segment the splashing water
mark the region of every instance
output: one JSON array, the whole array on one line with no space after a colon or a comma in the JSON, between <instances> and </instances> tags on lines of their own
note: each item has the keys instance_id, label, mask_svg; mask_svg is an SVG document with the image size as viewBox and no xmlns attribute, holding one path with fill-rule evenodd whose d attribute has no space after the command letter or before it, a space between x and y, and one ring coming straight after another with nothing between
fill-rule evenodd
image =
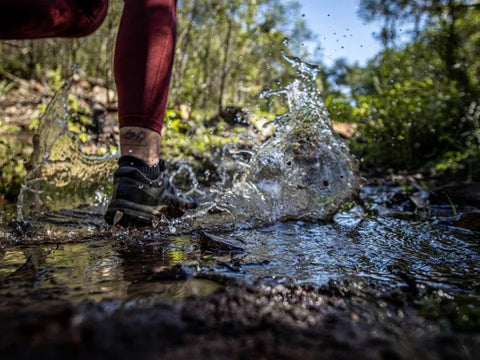
<instances>
[{"instance_id":1,"label":"splashing water","mask_svg":"<svg viewBox=\"0 0 480 360\"><path fill-rule=\"evenodd\" d=\"M83 153L80 148L79 135L69 130L68 122L69 116L68 97L71 85L71 80L67 80L54 96L40 120L39 128L34 138L34 150L31 161L32 169L25 178L22 185L17 204L17 220L23 220L24 216L63 209L71 209L84 205L105 205L107 189L109 185L108 178L115 164L115 156L110 155L96 156L90 156Z\"/></svg>"},{"instance_id":2,"label":"splashing water","mask_svg":"<svg viewBox=\"0 0 480 360\"><path fill-rule=\"evenodd\" d=\"M296 219L330 219L346 201L350 200L358 191L359 186L357 162L349 152L348 145L333 132L330 118L316 86L316 77L319 70L317 66L308 64L297 58L283 54L284 58L298 70L296 79L282 90L265 94L264 96L286 95L289 110L275 119L276 135L267 141L252 157L242 178L220 196L217 206L230 212L237 219L272 223L279 220Z\"/></svg>"},{"instance_id":3,"label":"splashing water","mask_svg":"<svg viewBox=\"0 0 480 360\"><path fill-rule=\"evenodd\" d=\"M276 135L259 147L255 147L249 162L245 164L236 161L240 169L233 179L233 185L222 186L216 197L215 206L229 214L237 221L268 223L291 219L330 219L346 201L358 192L357 166L346 145L332 130L331 121L316 86L316 78L319 68L283 54L287 62L297 69L297 78L280 91L266 93L262 96L283 96L287 98L289 110L274 120ZM77 135L69 130L68 123L69 116L68 99L71 81L67 81L54 97L42 118L36 138L32 160L33 169L24 180L18 204L18 218L35 213L77 208L82 205L106 205L110 175L115 167L115 156L91 157L82 153ZM200 193L194 172L185 164L172 174L172 180L178 176L188 176L193 187L189 192ZM211 203L206 208L188 216L197 219L209 214Z\"/></svg>"}]
</instances>

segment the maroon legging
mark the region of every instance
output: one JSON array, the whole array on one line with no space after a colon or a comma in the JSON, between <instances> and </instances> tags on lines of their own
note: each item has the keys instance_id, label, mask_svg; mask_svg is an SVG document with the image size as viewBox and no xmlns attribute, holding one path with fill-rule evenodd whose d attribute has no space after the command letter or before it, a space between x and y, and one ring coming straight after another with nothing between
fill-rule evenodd
<instances>
[{"instance_id":1,"label":"maroon legging","mask_svg":"<svg viewBox=\"0 0 480 360\"><path fill-rule=\"evenodd\" d=\"M160 133L163 123L173 62L176 36L176 0L125 0L124 8L116 43L114 69L118 95L119 118L120 126L138 126L151 129ZM108 0L0 0L0 39L28 39L52 37L78 37L88 35L97 29L103 21L107 12Z\"/></svg>"}]
</instances>

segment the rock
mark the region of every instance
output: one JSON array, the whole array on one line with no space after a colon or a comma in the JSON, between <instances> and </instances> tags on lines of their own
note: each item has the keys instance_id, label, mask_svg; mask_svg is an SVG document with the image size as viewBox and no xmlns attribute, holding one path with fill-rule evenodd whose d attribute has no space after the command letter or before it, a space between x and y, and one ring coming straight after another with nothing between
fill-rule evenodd
<instances>
[{"instance_id":1,"label":"rock","mask_svg":"<svg viewBox=\"0 0 480 360\"><path fill-rule=\"evenodd\" d=\"M223 238L219 236L204 232L199 233L199 242L202 250L210 251L218 253L241 253L246 251L244 247L236 242L228 239Z\"/></svg>"},{"instance_id":2,"label":"rock","mask_svg":"<svg viewBox=\"0 0 480 360\"><path fill-rule=\"evenodd\" d=\"M473 182L475 183L455 184L451 184L434 189L430 192L430 196L429 200L431 204L445 204L466 205L475 207L480 209L480 182Z\"/></svg>"},{"instance_id":3,"label":"rock","mask_svg":"<svg viewBox=\"0 0 480 360\"><path fill-rule=\"evenodd\" d=\"M250 120L251 113L247 109L233 106L228 106L218 114L205 122L205 125L210 126L216 125L221 119L226 123L233 126L238 125L242 125L247 126L251 125Z\"/></svg>"},{"instance_id":4,"label":"rock","mask_svg":"<svg viewBox=\"0 0 480 360\"><path fill-rule=\"evenodd\" d=\"M190 275L186 268L180 264L178 264L171 266L162 266L155 268L151 276L151 280L159 281L160 280L185 280L190 277Z\"/></svg>"},{"instance_id":5,"label":"rock","mask_svg":"<svg viewBox=\"0 0 480 360\"><path fill-rule=\"evenodd\" d=\"M183 121L187 121L190 120L192 110L190 106L185 104L181 104L179 108L180 110L180 116Z\"/></svg>"},{"instance_id":6,"label":"rock","mask_svg":"<svg viewBox=\"0 0 480 360\"><path fill-rule=\"evenodd\" d=\"M476 231L480 232L480 211L471 211L473 212L464 213L459 216L458 219L453 222L452 225L462 228L467 229L472 231Z\"/></svg>"}]
</instances>

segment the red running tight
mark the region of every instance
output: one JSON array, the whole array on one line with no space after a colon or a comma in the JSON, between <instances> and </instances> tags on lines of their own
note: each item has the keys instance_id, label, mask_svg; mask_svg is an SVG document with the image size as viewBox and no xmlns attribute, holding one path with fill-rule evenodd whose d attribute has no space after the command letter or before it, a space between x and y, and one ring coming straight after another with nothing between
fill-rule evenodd
<instances>
[{"instance_id":1,"label":"red running tight","mask_svg":"<svg viewBox=\"0 0 480 360\"><path fill-rule=\"evenodd\" d=\"M173 64L176 35L176 0L125 0L125 3L116 44L114 67L118 95L120 127L129 126L138 126L161 132L167 102L168 90ZM108 0L0 0L0 39L28 39L54 37L78 37L88 35L97 29L104 20L107 10Z\"/></svg>"}]
</instances>

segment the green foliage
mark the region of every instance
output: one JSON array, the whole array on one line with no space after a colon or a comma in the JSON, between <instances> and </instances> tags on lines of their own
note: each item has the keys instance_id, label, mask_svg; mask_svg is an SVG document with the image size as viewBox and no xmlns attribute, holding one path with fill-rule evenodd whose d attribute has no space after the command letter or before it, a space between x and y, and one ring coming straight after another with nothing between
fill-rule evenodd
<instances>
[{"instance_id":1,"label":"green foliage","mask_svg":"<svg viewBox=\"0 0 480 360\"><path fill-rule=\"evenodd\" d=\"M285 46L285 39L289 39L289 46L300 56L306 55L300 44L312 37L301 18L297 2L286 2L275 0L224 1L216 0L181 0L178 7L179 33L170 99L172 107L177 107L181 104L189 104L194 112L201 114L200 119L204 119L221 112L226 106L243 106L254 103L263 87L277 80L284 81L290 74L286 71L280 52Z\"/></svg>"},{"instance_id":2,"label":"green foliage","mask_svg":"<svg viewBox=\"0 0 480 360\"><path fill-rule=\"evenodd\" d=\"M15 138L15 135L19 129L6 126L0 124L0 198L5 197L8 199L15 199L20 190L20 185L23 179L26 174L25 159L28 159L32 151L32 146L30 142Z\"/></svg>"},{"instance_id":3,"label":"green foliage","mask_svg":"<svg viewBox=\"0 0 480 360\"><path fill-rule=\"evenodd\" d=\"M362 15L368 20L382 18L386 29L385 49L363 69L357 66L350 67L343 62L337 62L336 68L330 71L328 80L336 82L326 97L326 104L335 120L358 123L358 134L351 142L351 149L361 159L364 169L374 168L399 170L404 169L416 170L431 169L436 172L474 170L479 168L480 154L478 107L480 96L478 73L480 62L478 29L480 25L480 15L477 6L462 6L461 2L438 3L439 8L427 6L427 2L393 1L389 2L363 1ZM422 19L411 42L395 47L395 35L390 28L404 21L411 21L416 18ZM456 38L455 45L451 41L451 35ZM462 17L458 16L461 8ZM426 20L425 14L431 15Z\"/></svg>"},{"instance_id":4,"label":"green foliage","mask_svg":"<svg viewBox=\"0 0 480 360\"><path fill-rule=\"evenodd\" d=\"M362 161L363 168L430 170L437 172L456 172L468 169L480 169L480 32L480 6L472 1L448 0L431 1L379 0L362 0L359 14L367 21L381 21L380 39L385 47L366 67L350 66L341 60L325 73L325 103L334 120L358 124L357 135L350 141L351 149ZM279 101L269 98L258 103L258 95L265 86L281 85L289 82L294 75L281 57L281 50L289 51L305 59L307 55L301 43L314 38L300 15L298 1L264 0L179 0L178 5L178 41L164 130L164 157L171 158L211 159L226 143L242 141L243 127L231 127L221 121L213 126L208 120L229 106L246 107L260 118L285 111ZM35 78L54 90L71 73L73 64L79 64L82 77L95 78L95 82L109 89L114 87L112 64L114 44L123 4L122 0L111 0L109 13L103 25L93 35L80 39L50 39L30 41L0 41L0 97L9 93L16 86L5 73L24 78ZM2 127L0 149L1 180L0 193L14 194L25 171L22 160L32 147L4 134L12 130ZM92 140L89 131L91 127L90 110L79 98L71 96L68 101L72 112L69 129L80 134L85 143ZM190 116L184 116L179 109L186 104L191 110ZM38 127L38 120L33 118L29 126L33 130ZM409 39L398 32L400 26ZM114 151L105 147L102 151Z\"/></svg>"},{"instance_id":5,"label":"green foliage","mask_svg":"<svg viewBox=\"0 0 480 360\"><path fill-rule=\"evenodd\" d=\"M450 147L452 140L451 135L458 132L457 126L458 120L461 116L458 106L450 106L461 102L461 97L453 84L447 81L438 80L434 82L431 77L426 76L417 80L396 80L389 84L378 85L378 93L374 95L359 95L356 99L357 105L352 115L358 119L360 131L364 139L359 139L354 145L355 151L360 154L366 163L375 166L385 166L393 168L419 168L427 162L437 159L444 151Z\"/></svg>"},{"instance_id":6,"label":"green foliage","mask_svg":"<svg viewBox=\"0 0 480 360\"><path fill-rule=\"evenodd\" d=\"M12 90L16 87L16 83L12 81L6 80L1 80L0 83L0 99L1 97L1 96L6 95Z\"/></svg>"},{"instance_id":7,"label":"green foliage","mask_svg":"<svg viewBox=\"0 0 480 360\"><path fill-rule=\"evenodd\" d=\"M181 112L177 110L169 109L166 113L166 117L168 129L170 129L175 132L183 134L187 133L189 129L189 125L182 121L181 116Z\"/></svg>"},{"instance_id":8,"label":"green foliage","mask_svg":"<svg viewBox=\"0 0 480 360\"><path fill-rule=\"evenodd\" d=\"M69 130L75 133L79 134L81 141L86 142L89 138L87 134L87 127L92 125L93 122L90 116L91 112L88 107L82 107L78 102L78 98L71 94L69 94L68 101L68 106L70 115L68 121L68 126Z\"/></svg>"},{"instance_id":9,"label":"green foliage","mask_svg":"<svg viewBox=\"0 0 480 360\"><path fill-rule=\"evenodd\" d=\"M162 135L164 145L162 149L162 156L172 160L176 159L183 161L190 160L193 162L198 159L213 161L219 149L228 144L234 143L238 143L240 140L238 133L244 132L245 128L240 127L231 129L227 135L221 130L226 128L221 122L214 127L208 128L198 123L195 124L195 131L186 133L191 128L179 118L168 121L164 129Z\"/></svg>"}]
</instances>

